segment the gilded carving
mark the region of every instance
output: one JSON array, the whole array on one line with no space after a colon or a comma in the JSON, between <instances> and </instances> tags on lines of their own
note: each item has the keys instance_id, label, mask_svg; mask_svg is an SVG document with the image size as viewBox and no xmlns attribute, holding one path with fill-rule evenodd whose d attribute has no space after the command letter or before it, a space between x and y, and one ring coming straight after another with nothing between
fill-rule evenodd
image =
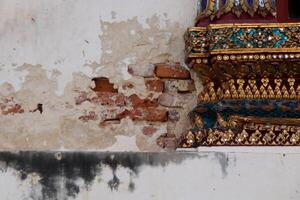
<instances>
[{"instance_id":1,"label":"gilded carving","mask_svg":"<svg viewBox=\"0 0 300 200\"><path fill-rule=\"evenodd\" d=\"M239 60L243 61L252 60L267 60L290 59L300 59L300 24L292 23L287 23L285 24L226 24L220 25L212 24L207 27L198 27L190 28L185 35L186 45L186 54L187 58L202 57L209 57L209 55L215 55L217 61L225 60ZM242 53L247 55L238 55Z\"/></svg>"},{"instance_id":2,"label":"gilded carving","mask_svg":"<svg viewBox=\"0 0 300 200\"><path fill-rule=\"evenodd\" d=\"M185 36L186 44L186 56L188 64L197 72L204 85L203 91L198 96L198 106L191 112L196 125L187 133L183 135L180 141L180 147L191 148L202 146L300 146L300 23L283 23L281 24L212 24L205 27L199 27L189 28ZM276 11L274 1L270 0L259 1L254 0L252 6L248 5L249 0L229 0L225 1L209 0L203 10L203 16L218 17L224 13L233 12L238 16L245 12L251 15L260 14L264 16L270 13L275 15Z\"/></svg>"}]
</instances>

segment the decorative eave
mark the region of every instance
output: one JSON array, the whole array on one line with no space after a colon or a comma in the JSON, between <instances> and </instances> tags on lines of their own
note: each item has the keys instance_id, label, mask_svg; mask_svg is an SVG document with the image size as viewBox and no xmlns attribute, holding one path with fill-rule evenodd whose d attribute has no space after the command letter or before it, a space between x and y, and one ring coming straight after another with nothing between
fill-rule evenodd
<instances>
[{"instance_id":1,"label":"decorative eave","mask_svg":"<svg viewBox=\"0 0 300 200\"><path fill-rule=\"evenodd\" d=\"M189 28L185 35L186 47L186 61L190 64L207 64L211 62L226 61L255 61L259 60L268 61L276 61L284 59L300 60L300 23L275 23L273 24L212 24L205 27L195 27Z\"/></svg>"},{"instance_id":2,"label":"decorative eave","mask_svg":"<svg viewBox=\"0 0 300 200\"><path fill-rule=\"evenodd\" d=\"M194 27L189 29L185 35L186 43L186 61L198 74L205 87L198 97L198 104L190 114L194 127L181 137L179 148L192 148L200 146L300 146L300 23L275 23L273 24L212 24L206 27Z\"/></svg>"}]
</instances>

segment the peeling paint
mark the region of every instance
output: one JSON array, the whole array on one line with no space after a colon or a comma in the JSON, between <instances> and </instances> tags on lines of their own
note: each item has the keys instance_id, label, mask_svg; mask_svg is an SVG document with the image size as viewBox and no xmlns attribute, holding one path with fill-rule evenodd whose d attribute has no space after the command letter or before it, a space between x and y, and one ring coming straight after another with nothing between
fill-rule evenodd
<instances>
[{"instance_id":1,"label":"peeling paint","mask_svg":"<svg viewBox=\"0 0 300 200\"><path fill-rule=\"evenodd\" d=\"M123 23L131 19L136 18L139 25L145 30L152 26L149 18L156 15L159 19L157 22L160 29L169 29L170 22L179 23L183 26L181 32L178 32L178 36L182 36L185 28L192 24L196 13L195 4L196 0L180 1L166 1L162 4L159 0L146 1L142 3L146 9L140 9L138 0L134 0L129 7L124 1L120 0L113 2L106 0L97 1L93 0L87 4L82 0L74 2L69 0L61 2L56 0L50 2L46 1L38 2L31 0L27 3L23 2L16 3L12 1L5 0L1 2L0 11L5 17L1 18L0 25L1 38L0 43L5 52L0 55L1 63L1 70L7 75L3 76L0 72L1 82L7 82L14 85L15 90L21 89L22 79L27 75L12 69L15 67L21 66L25 63L29 63L33 65L41 64L48 72L59 70L60 75L57 79L58 88L56 90L56 94L63 95L65 86L73 80L72 73L80 72L88 76L94 76L93 72L86 66L93 63L99 63L103 53L109 49L102 48L103 39L97 36L105 30L100 27L101 22L114 23ZM177 9L172 10L170 6Z\"/></svg>"},{"instance_id":2,"label":"peeling paint","mask_svg":"<svg viewBox=\"0 0 300 200\"><path fill-rule=\"evenodd\" d=\"M183 18L176 12L169 9L170 5L177 6L183 2L167 2L152 10L147 9L147 13L134 10L139 13L124 12L123 7L115 6L105 17L101 9L101 18L99 18L96 2L86 5L84 1L73 2L66 17L60 8L56 10L58 2L48 2L34 3L29 7L15 4L9 1L3 1L1 6L8 9L2 12L18 13L21 8L22 14L18 15L14 14L0 20L0 30L3 36L0 40L1 47L8 50L0 56L2 64L0 70L0 101L13 98L15 103L21 107L24 112L12 115L0 116L0 135L3 139L0 145L0 149L47 150L64 149L99 149L160 151L156 144L157 134L150 138L144 137L142 133L143 124L126 119L106 127L99 126L101 115L93 121L84 122L80 117L92 111L97 115L102 114L109 115L107 108L86 102L80 105L76 105L75 98L81 91L91 92L92 81L93 77L108 77L119 91L126 96L135 94L142 98L157 98L159 94L154 92L149 93L142 78L128 73L128 66L146 66L154 63L167 61L178 62L183 61L184 40L182 36L187 27L192 24L190 9L185 8L184 12L190 14ZM176 134L181 134L187 127L189 123L188 118L181 117L181 121L173 125ZM185 107L179 110L181 116L186 116L191 108L195 105L196 96ZM28 38L19 42L6 43L8 41L18 40L18 38ZM195 3L191 0L183 4L192 7ZM88 8L93 10L88 11L86 17L80 14ZM126 139L122 140L122 136L126 136L132 145L128 145ZM163 124L160 129L168 131ZM48 11L43 10L47 4ZM147 5L155 5L147 1ZM123 87L128 84L132 87ZM120 5L125 2L119 1ZM163 134L162 130L157 133ZM68 1L62 4L67 5ZM128 14L125 18L124 13Z\"/></svg>"}]
</instances>

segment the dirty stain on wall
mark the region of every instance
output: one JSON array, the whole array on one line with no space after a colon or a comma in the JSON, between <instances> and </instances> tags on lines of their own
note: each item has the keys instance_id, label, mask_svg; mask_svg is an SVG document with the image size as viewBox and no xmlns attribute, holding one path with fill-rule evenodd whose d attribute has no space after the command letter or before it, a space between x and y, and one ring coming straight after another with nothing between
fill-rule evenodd
<instances>
[{"instance_id":1,"label":"dirty stain on wall","mask_svg":"<svg viewBox=\"0 0 300 200\"><path fill-rule=\"evenodd\" d=\"M41 200L89 200L104 199L108 200L117 199L127 200L134 199L176 199L180 200L197 198L210 199L243 199L248 200L257 199L261 200L266 199L299 199L299 186L300 180L298 174L299 153L284 153L248 152L224 153L209 151L211 152L178 153L127 153L71 152L0 152L0 185L1 199L10 200Z\"/></svg>"},{"instance_id":2,"label":"dirty stain on wall","mask_svg":"<svg viewBox=\"0 0 300 200\"><path fill-rule=\"evenodd\" d=\"M71 198L75 198L82 190L86 190L94 184L94 182L101 182L101 179L104 168L109 168L111 171L111 179L106 182L108 191L117 192L120 185L124 184L122 179L117 174L117 170L121 168L126 170L130 177L130 181L126 186L130 192L134 192L136 186L134 180L138 175L143 166L158 167L165 167L172 163L177 165L183 162L182 161L201 157L194 154L164 154L146 153L142 154L134 153L104 153L100 154L95 152L78 152L73 153L63 152L65 153L57 152L46 153L44 152L21 152L17 153L5 152L0 152L1 169L2 173L12 169L16 171L18 177L21 181L30 180L31 182L37 184L33 187L38 188L37 183L40 187L36 194L32 191L32 199L39 199L40 196L43 199L53 199L57 200ZM80 188L80 179L84 184L84 188Z\"/></svg>"}]
</instances>

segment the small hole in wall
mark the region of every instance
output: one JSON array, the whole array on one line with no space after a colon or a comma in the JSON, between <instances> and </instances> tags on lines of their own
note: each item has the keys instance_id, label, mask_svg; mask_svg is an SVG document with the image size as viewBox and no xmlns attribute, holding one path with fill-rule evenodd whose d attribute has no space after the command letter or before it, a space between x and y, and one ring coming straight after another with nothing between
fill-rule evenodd
<instances>
[{"instance_id":1,"label":"small hole in wall","mask_svg":"<svg viewBox=\"0 0 300 200\"><path fill-rule=\"evenodd\" d=\"M114 88L114 84L110 83L109 79L105 77L96 77L98 78L93 78L92 80L94 83L94 88L91 89L97 92L112 92L117 93L118 91L118 90Z\"/></svg>"},{"instance_id":2,"label":"small hole in wall","mask_svg":"<svg viewBox=\"0 0 300 200\"><path fill-rule=\"evenodd\" d=\"M101 128L102 127L103 128L109 125L113 125L120 124L121 123L120 119L107 119L105 120L99 124Z\"/></svg>"},{"instance_id":3,"label":"small hole in wall","mask_svg":"<svg viewBox=\"0 0 300 200\"><path fill-rule=\"evenodd\" d=\"M37 109L42 115L43 111L43 104L38 104L37 107Z\"/></svg>"},{"instance_id":4,"label":"small hole in wall","mask_svg":"<svg viewBox=\"0 0 300 200\"><path fill-rule=\"evenodd\" d=\"M43 104L40 103L36 105L38 106L34 109L29 111L31 112L35 112L39 111L41 115L43 112Z\"/></svg>"},{"instance_id":5,"label":"small hole in wall","mask_svg":"<svg viewBox=\"0 0 300 200\"><path fill-rule=\"evenodd\" d=\"M134 85L130 83L127 83L123 85L122 88L125 89L130 89L134 88Z\"/></svg>"}]
</instances>

